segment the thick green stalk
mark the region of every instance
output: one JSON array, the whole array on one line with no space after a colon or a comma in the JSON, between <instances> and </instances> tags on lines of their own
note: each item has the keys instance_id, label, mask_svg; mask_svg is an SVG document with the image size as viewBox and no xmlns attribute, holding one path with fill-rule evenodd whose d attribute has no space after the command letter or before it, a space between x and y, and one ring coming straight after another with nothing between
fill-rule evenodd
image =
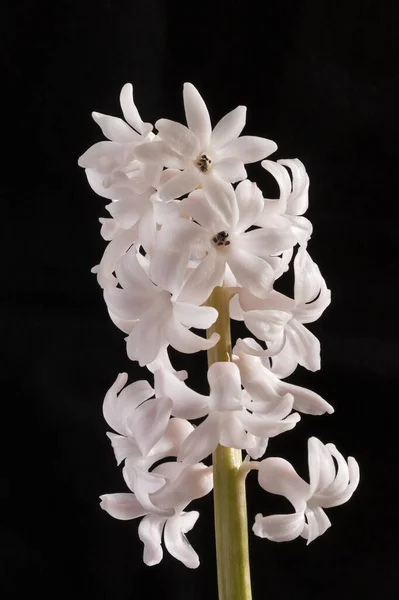
<instances>
[{"instance_id":1,"label":"thick green stalk","mask_svg":"<svg viewBox=\"0 0 399 600\"><path fill-rule=\"evenodd\" d=\"M251 590L248 543L247 512L245 486L245 477L239 476L239 469L242 462L242 451L219 445L213 454L214 498L215 529L218 581L219 600L252 600ZM230 360L232 353L230 327L229 305L230 295L224 288L216 287L208 300L207 304L216 308L219 313L218 321L207 331L208 337L214 332L220 333L220 339L217 345L208 351L208 365L211 366L214 362Z\"/></svg>"}]
</instances>

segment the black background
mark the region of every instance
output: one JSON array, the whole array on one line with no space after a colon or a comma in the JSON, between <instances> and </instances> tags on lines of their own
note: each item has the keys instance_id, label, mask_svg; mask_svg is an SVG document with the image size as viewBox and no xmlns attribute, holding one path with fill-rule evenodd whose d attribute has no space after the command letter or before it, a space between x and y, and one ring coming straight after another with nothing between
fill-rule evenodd
<instances>
[{"instance_id":1,"label":"black background","mask_svg":"<svg viewBox=\"0 0 399 600\"><path fill-rule=\"evenodd\" d=\"M270 442L270 453L287 457L306 478L306 440L311 434L335 443L345 456L352 453L360 462L362 481L351 502L328 512L333 528L307 548L302 540L280 545L250 536L254 599L332 598L373 597L395 598L398 593L397 507L396 360L397 351L396 290L397 222L393 212L397 204L398 72L397 64L399 12L394 2L339 2L299 1L292 5L282 2L198 2L181 4L168 1L24 1L11 4L3 11L1 56L3 79L2 143L3 153L1 180L3 209L2 234L2 385L1 552L1 585L5 599L39 594L44 598L127 600L142 597L216 599L211 495L197 503L202 516L189 536L202 561L198 571L190 571L167 554L160 566L148 568L142 562L136 522L118 522L99 509L98 495L126 490L110 448L101 411L103 395L119 372L126 370L133 379L146 376L125 357L124 335L111 324L91 267L99 261L105 244L99 235L98 217L106 216L104 200L92 193L76 159L102 135L90 116L92 110L120 116L118 97L123 83L132 82L143 119L154 123L161 116L183 121L182 83L191 80L205 97L214 122L240 103L249 106L246 133L274 139L280 147L272 159L298 157L305 163L311 179L309 217L315 226L309 249L332 290L332 305L311 329L322 341L322 370L314 375L300 368L291 380L314 389L335 406L336 414L319 418L305 417L295 430ZM248 505L251 525L255 514L287 507L258 489L255 476L250 475ZM190 383L205 390L205 357L194 355L176 363L191 370Z\"/></svg>"}]
</instances>

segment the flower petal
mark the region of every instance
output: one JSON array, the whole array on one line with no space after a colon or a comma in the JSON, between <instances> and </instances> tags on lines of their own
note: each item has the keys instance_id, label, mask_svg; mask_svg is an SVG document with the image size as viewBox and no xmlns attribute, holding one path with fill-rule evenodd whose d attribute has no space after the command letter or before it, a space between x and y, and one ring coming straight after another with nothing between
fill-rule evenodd
<instances>
[{"instance_id":1,"label":"flower petal","mask_svg":"<svg viewBox=\"0 0 399 600\"><path fill-rule=\"evenodd\" d=\"M197 268L192 272L184 284L177 298L178 302L186 302L196 304L201 304L206 301L215 287L222 285L225 268L225 261L223 257L219 257L216 252L210 252L201 262Z\"/></svg>"},{"instance_id":2,"label":"flower petal","mask_svg":"<svg viewBox=\"0 0 399 600\"><path fill-rule=\"evenodd\" d=\"M304 512L300 511L295 513L284 515L274 515L263 517L260 513L256 515L253 527L253 531L257 536L278 542L290 541L298 537L302 532L305 525Z\"/></svg>"},{"instance_id":3,"label":"flower petal","mask_svg":"<svg viewBox=\"0 0 399 600\"><path fill-rule=\"evenodd\" d=\"M296 237L289 228L284 229L264 228L255 229L242 234L239 242L240 248L267 261L270 255L277 254L292 248L296 243Z\"/></svg>"},{"instance_id":4,"label":"flower petal","mask_svg":"<svg viewBox=\"0 0 399 600\"><path fill-rule=\"evenodd\" d=\"M199 336L195 334L178 322L176 318L173 317L167 321L165 332L170 345L178 351L189 354L197 352L201 350L207 350L212 347L218 342L220 338L219 334L215 333L208 339Z\"/></svg>"},{"instance_id":5,"label":"flower petal","mask_svg":"<svg viewBox=\"0 0 399 600\"><path fill-rule=\"evenodd\" d=\"M137 239L137 227L134 227L126 231L110 241L105 250L102 259L95 269L99 285L103 288L110 284L117 286L117 282L115 278L112 274L115 269L115 265L122 255L134 244Z\"/></svg>"},{"instance_id":6,"label":"flower petal","mask_svg":"<svg viewBox=\"0 0 399 600\"><path fill-rule=\"evenodd\" d=\"M107 432L106 436L110 439L117 463L117 466L121 464L123 460L130 456L135 456L139 453L137 446L132 438L119 435L115 434L111 432Z\"/></svg>"},{"instance_id":7,"label":"flower petal","mask_svg":"<svg viewBox=\"0 0 399 600\"><path fill-rule=\"evenodd\" d=\"M239 213L239 218L236 232L241 233L247 230L249 227L253 225L260 214L263 208L264 203L262 193L256 184L248 180L240 182L235 191Z\"/></svg>"},{"instance_id":8,"label":"flower petal","mask_svg":"<svg viewBox=\"0 0 399 600\"><path fill-rule=\"evenodd\" d=\"M298 159L284 159L277 162L291 169L293 181L292 184L292 193L289 197L287 203L287 212L293 215L301 215L305 213L308 207L308 200L309 178L306 172L306 170L302 162Z\"/></svg>"},{"instance_id":9,"label":"flower petal","mask_svg":"<svg viewBox=\"0 0 399 600\"><path fill-rule=\"evenodd\" d=\"M238 206L236 197L232 185L224 181L216 175L210 175L203 178L202 186L204 190L209 203L214 212L225 225L226 230L235 230L238 219Z\"/></svg>"},{"instance_id":10,"label":"flower petal","mask_svg":"<svg viewBox=\"0 0 399 600\"><path fill-rule=\"evenodd\" d=\"M227 261L233 273L237 280L238 284L247 289L256 296L263 298L267 296L272 286L274 279L274 272L271 266L264 260L245 251L240 248L231 248L227 257Z\"/></svg>"},{"instance_id":11,"label":"flower petal","mask_svg":"<svg viewBox=\"0 0 399 600\"><path fill-rule=\"evenodd\" d=\"M159 190L159 197L165 202L179 197L195 189L200 184L200 177L198 169L192 166L179 173L163 184L161 186Z\"/></svg>"},{"instance_id":12,"label":"flower petal","mask_svg":"<svg viewBox=\"0 0 399 600\"><path fill-rule=\"evenodd\" d=\"M247 108L244 106L239 106L225 115L217 124L213 130L211 136L211 144L215 149L219 149L229 142L237 138L238 138L244 127L246 122L246 114Z\"/></svg>"},{"instance_id":13,"label":"flower petal","mask_svg":"<svg viewBox=\"0 0 399 600\"><path fill-rule=\"evenodd\" d=\"M277 145L272 141L264 138L253 136L243 136L229 142L221 148L219 154L221 158L233 157L237 158L245 164L256 162L265 158L277 150Z\"/></svg>"},{"instance_id":14,"label":"flower petal","mask_svg":"<svg viewBox=\"0 0 399 600\"><path fill-rule=\"evenodd\" d=\"M229 158L224 158L215 162L212 169L215 174L222 179L227 182L231 183L235 183L241 181L247 177L247 173L242 161L236 158L232 157L227 157Z\"/></svg>"},{"instance_id":15,"label":"flower petal","mask_svg":"<svg viewBox=\"0 0 399 600\"><path fill-rule=\"evenodd\" d=\"M154 398L146 401L136 408L132 417L131 427L134 438L143 456L147 456L150 451L161 438L164 434L168 424L172 409L172 401L168 398Z\"/></svg>"},{"instance_id":16,"label":"flower petal","mask_svg":"<svg viewBox=\"0 0 399 600\"><path fill-rule=\"evenodd\" d=\"M155 125L159 132L159 136L168 143L171 148L178 153L188 159L195 159L201 149L199 141L194 133L185 126L177 122L166 119L159 119Z\"/></svg>"},{"instance_id":17,"label":"flower petal","mask_svg":"<svg viewBox=\"0 0 399 600\"><path fill-rule=\"evenodd\" d=\"M184 382L179 379L172 372L163 369L155 373L155 384L157 395L164 396L171 398L173 405L172 411L173 415L186 419L195 419L205 416L208 412L208 397L198 393L187 386Z\"/></svg>"},{"instance_id":18,"label":"flower petal","mask_svg":"<svg viewBox=\"0 0 399 600\"><path fill-rule=\"evenodd\" d=\"M152 514L144 517L140 523L138 530L139 539L144 543L144 551L143 560L146 565L151 566L157 564L162 560L163 554L162 545L161 547L162 532L167 518Z\"/></svg>"},{"instance_id":19,"label":"flower petal","mask_svg":"<svg viewBox=\"0 0 399 600\"><path fill-rule=\"evenodd\" d=\"M143 123L137 108L134 102L133 91L133 87L131 83L126 83L122 88L120 95L120 103L125 120L138 132L143 135L145 135L152 130L152 125L149 123Z\"/></svg>"},{"instance_id":20,"label":"flower petal","mask_svg":"<svg viewBox=\"0 0 399 600\"><path fill-rule=\"evenodd\" d=\"M207 376L210 388L210 397L209 401L212 411L233 411L241 409L241 397L242 393L240 373L238 368L233 362L216 362L209 367Z\"/></svg>"},{"instance_id":21,"label":"flower petal","mask_svg":"<svg viewBox=\"0 0 399 600\"><path fill-rule=\"evenodd\" d=\"M198 306L191 304L176 301L173 306L173 311L174 315L178 321L187 327L193 327L203 329L208 329L213 324L214 324L218 317L218 312L215 308L206 306Z\"/></svg>"},{"instance_id":22,"label":"flower petal","mask_svg":"<svg viewBox=\"0 0 399 600\"><path fill-rule=\"evenodd\" d=\"M198 556L186 538L185 533L191 530L194 526L199 516L199 512L195 511L185 513L169 518L166 523L164 533L164 537L165 545L169 553L186 566L193 569L198 567L200 563Z\"/></svg>"},{"instance_id":23,"label":"flower petal","mask_svg":"<svg viewBox=\"0 0 399 600\"><path fill-rule=\"evenodd\" d=\"M330 521L326 514L321 507L315 507L317 508L305 510L305 514L308 524L304 528L302 535L307 541L307 546L314 540L325 532L331 525Z\"/></svg>"},{"instance_id":24,"label":"flower petal","mask_svg":"<svg viewBox=\"0 0 399 600\"><path fill-rule=\"evenodd\" d=\"M320 440L315 437L311 437L308 441L308 454L309 476L311 494L323 493L334 480L336 475L336 470L334 462L330 453L324 444Z\"/></svg>"},{"instance_id":25,"label":"flower petal","mask_svg":"<svg viewBox=\"0 0 399 600\"><path fill-rule=\"evenodd\" d=\"M164 140L154 140L152 141L143 143L137 146L135 150L135 154L138 159L144 162L157 163L175 168L184 168L186 163L184 159L179 154L172 150Z\"/></svg>"},{"instance_id":26,"label":"flower petal","mask_svg":"<svg viewBox=\"0 0 399 600\"><path fill-rule=\"evenodd\" d=\"M294 261L295 280L294 289L294 295L296 304L302 305L313 301L318 295L324 281L322 277L319 269L316 263L312 260L305 247L300 247Z\"/></svg>"},{"instance_id":27,"label":"flower petal","mask_svg":"<svg viewBox=\"0 0 399 600\"><path fill-rule=\"evenodd\" d=\"M134 494L130 493L115 493L113 494L107 494L100 496L100 507L107 512L113 517L122 520L128 520L140 517L147 514L148 511L145 510L138 501Z\"/></svg>"},{"instance_id":28,"label":"flower petal","mask_svg":"<svg viewBox=\"0 0 399 600\"><path fill-rule=\"evenodd\" d=\"M269 457L260 462L258 474L258 480L261 487L270 493L286 497L294 507L297 512L305 511L306 502L310 494L310 487L296 472L290 463L284 459L276 457Z\"/></svg>"},{"instance_id":29,"label":"flower petal","mask_svg":"<svg viewBox=\"0 0 399 600\"><path fill-rule=\"evenodd\" d=\"M195 135L198 139L202 148L204 148L208 145L212 130L209 113L205 103L198 91L191 83L184 83L183 96L186 118L188 127Z\"/></svg>"},{"instance_id":30,"label":"flower petal","mask_svg":"<svg viewBox=\"0 0 399 600\"><path fill-rule=\"evenodd\" d=\"M313 372L320 369L320 342L311 332L300 323L293 318L286 327L286 346L290 345L297 358L298 363Z\"/></svg>"},{"instance_id":31,"label":"flower petal","mask_svg":"<svg viewBox=\"0 0 399 600\"><path fill-rule=\"evenodd\" d=\"M187 464L196 464L211 454L216 448L219 442L219 419L217 414L210 414L188 437L183 443L178 456L178 460L182 461Z\"/></svg>"},{"instance_id":32,"label":"flower petal","mask_svg":"<svg viewBox=\"0 0 399 600\"><path fill-rule=\"evenodd\" d=\"M141 141L141 136L128 125L120 118L110 116L93 111L92 116L94 120L100 127L105 137L106 137L112 141L120 143L129 143Z\"/></svg>"},{"instance_id":33,"label":"flower petal","mask_svg":"<svg viewBox=\"0 0 399 600\"><path fill-rule=\"evenodd\" d=\"M291 319L292 314L284 311L274 310L251 310L244 313L244 322L248 329L260 340L270 342L276 340L284 331L285 324Z\"/></svg>"}]
</instances>

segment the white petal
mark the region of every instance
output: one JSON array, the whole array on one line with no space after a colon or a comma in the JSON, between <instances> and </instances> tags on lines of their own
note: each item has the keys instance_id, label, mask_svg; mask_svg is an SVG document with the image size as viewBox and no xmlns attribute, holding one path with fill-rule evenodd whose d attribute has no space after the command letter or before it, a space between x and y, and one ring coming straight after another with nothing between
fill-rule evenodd
<instances>
[{"instance_id":1,"label":"white petal","mask_svg":"<svg viewBox=\"0 0 399 600\"><path fill-rule=\"evenodd\" d=\"M165 476L169 482L165 487L154 495L154 501L156 498L157 504L167 507L174 506L174 514L178 513L193 500L205 496L212 490L213 482L212 467L208 467L201 463L187 466L179 462L164 463L153 470Z\"/></svg>"},{"instance_id":2,"label":"white petal","mask_svg":"<svg viewBox=\"0 0 399 600\"><path fill-rule=\"evenodd\" d=\"M162 560L163 554L161 543L162 533L166 519L157 515L147 515L141 520L138 530L139 539L144 543L144 551L143 560L146 565L151 566L157 564Z\"/></svg>"},{"instance_id":3,"label":"white petal","mask_svg":"<svg viewBox=\"0 0 399 600\"><path fill-rule=\"evenodd\" d=\"M187 327L193 327L203 329L208 329L213 324L214 324L218 317L218 312L215 308L206 306L198 306L191 304L176 301L173 306L173 311L174 315L178 321Z\"/></svg>"},{"instance_id":4,"label":"white petal","mask_svg":"<svg viewBox=\"0 0 399 600\"><path fill-rule=\"evenodd\" d=\"M121 421L120 415L117 410L118 394L125 385L128 379L127 373L120 373L117 377L115 381L106 393L103 404L103 416L112 429L123 435L126 434L125 428Z\"/></svg>"},{"instance_id":5,"label":"white petal","mask_svg":"<svg viewBox=\"0 0 399 600\"><path fill-rule=\"evenodd\" d=\"M142 403L134 412L131 424L133 436L143 456L147 456L150 451L161 438L164 434L170 418L172 409L172 401L168 398L153 398Z\"/></svg>"},{"instance_id":6,"label":"white petal","mask_svg":"<svg viewBox=\"0 0 399 600\"><path fill-rule=\"evenodd\" d=\"M139 452L137 446L132 438L119 435L115 434L111 432L107 432L106 436L110 439L117 463L117 465L121 464L123 460L130 456L136 456Z\"/></svg>"},{"instance_id":7,"label":"white petal","mask_svg":"<svg viewBox=\"0 0 399 600\"><path fill-rule=\"evenodd\" d=\"M286 515L273 515L265 517L258 513L255 518L255 523L253 527L253 531L257 536L278 542L290 541L298 537L302 533L305 523L304 514L302 511Z\"/></svg>"},{"instance_id":8,"label":"white petal","mask_svg":"<svg viewBox=\"0 0 399 600\"><path fill-rule=\"evenodd\" d=\"M214 206L209 203L204 191L201 189L196 189L181 201L181 210L202 226L202 228L208 232L213 232L216 228L218 232L223 229L226 225L219 213L215 211Z\"/></svg>"},{"instance_id":9,"label":"white petal","mask_svg":"<svg viewBox=\"0 0 399 600\"><path fill-rule=\"evenodd\" d=\"M225 181L231 183L235 183L241 181L247 177L247 173L242 161L236 158L232 157L228 157L216 161L213 165L212 171L219 177Z\"/></svg>"},{"instance_id":10,"label":"white petal","mask_svg":"<svg viewBox=\"0 0 399 600\"><path fill-rule=\"evenodd\" d=\"M135 295L132 291L118 288L111 286L109 286L104 289L104 299L109 310L115 315L121 319L127 321L133 321L140 318L141 316L148 308L149 299L148 295Z\"/></svg>"},{"instance_id":11,"label":"white petal","mask_svg":"<svg viewBox=\"0 0 399 600\"><path fill-rule=\"evenodd\" d=\"M272 361L272 365L271 370L277 377L282 379L287 377L294 372L298 365L298 358L296 353L293 347L288 343L285 343L283 347L277 354L273 354ZM284 341L286 342L286 338L284 336Z\"/></svg>"},{"instance_id":12,"label":"white petal","mask_svg":"<svg viewBox=\"0 0 399 600\"><path fill-rule=\"evenodd\" d=\"M264 160L260 165L271 174L275 179L279 187L280 195L279 200L273 201L266 200L262 217L270 216L270 214L282 214L286 212L287 200L291 192L292 186L288 172L284 167L274 161Z\"/></svg>"},{"instance_id":13,"label":"white petal","mask_svg":"<svg viewBox=\"0 0 399 600\"><path fill-rule=\"evenodd\" d=\"M266 297L272 286L274 278L274 272L271 266L265 261L239 248L232 248L229 252L227 261L237 281L242 287L246 288L253 294L261 298Z\"/></svg>"},{"instance_id":14,"label":"white petal","mask_svg":"<svg viewBox=\"0 0 399 600\"><path fill-rule=\"evenodd\" d=\"M307 541L307 546L315 539L324 533L331 526L331 522L321 507L317 507L310 510L306 510L305 514L308 524L304 529L302 535Z\"/></svg>"},{"instance_id":15,"label":"white petal","mask_svg":"<svg viewBox=\"0 0 399 600\"><path fill-rule=\"evenodd\" d=\"M236 232L239 233L246 231L249 227L253 225L260 214L262 210L264 203L261 191L256 184L248 180L245 180L240 183L235 190L239 213L239 219Z\"/></svg>"},{"instance_id":16,"label":"white petal","mask_svg":"<svg viewBox=\"0 0 399 600\"><path fill-rule=\"evenodd\" d=\"M287 340L286 345L291 347L297 358L299 364L300 364L309 370L314 372L320 369L320 342L313 334L300 323L294 319L292 319L287 326L285 331Z\"/></svg>"},{"instance_id":17,"label":"white petal","mask_svg":"<svg viewBox=\"0 0 399 600\"><path fill-rule=\"evenodd\" d=\"M324 281L317 265L312 259L304 247L300 247L294 261L295 280L294 289L294 295L296 304L305 304L314 300L318 295Z\"/></svg>"},{"instance_id":18,"label":"white petal","mask_svg":"<svg viewBox=\"0 0 399 600\"><path fill-rule=\"evenodd\" d=\"M106 208L113 218L120 223L121 226L125 229L129 229L134 226L139 219L144 209L144 203L148 198L141 200L140 197L132 193L132 197L128 199L126 198L111 203Z\"/></svg>"},{"instance_id":19,"label":"white petal","mask_svg":"<svg viewBox=\"0 0 399 600\"><path fill-rule=\"evenodd\" d=\"M149 274L152 281L161 288L168 291L173 294L176 294L180 291L190 257L190 248L182 246L181 250L178 252L170 250L164 247L164 244L160 244L152 255Z\"/></svg>"},{"instance_id":20,"label":"white petal","mask_svg":"<svg viewBox=\"0 0 399 600\"><path fill-rule=\"evenodd\" d=\"M296 412L283 420L272 418L268 418L268 415L264 416L260 414L251 414L246 411L242 411L239 416L241 423L249 433L257 437L264 438L274 437L294 428L296 424L301 418Z\"/></svg>"},{"instance_id":21,"label":"white petal","mask_svg":"<svg viewBox=\"0 0 399 600\"><path fill-rule=\"evenodd\" d=\"M268 260L269 256L274 254L278 254L291 248L296 244L296 237L289 228L284 229L260 228L245 233L240 236L240 248L265 260Z\"/></svg>"},{"instance_id":22,"label":"white petal","mask_svg":"<svg viewBox=\"0 0 399 600\"><path fill-rule=\"evenodd\" d=\"M325 413L331 414L334 412L334 408L319 395L312 391L303 387L279 381L278 389L280 393L291 393L294 397L294 409L305 414L317 415L321 415Z\"/></svg>"},{"instance_id":23,"label":"white petal","mask_svg":"<svg viewBox=\"0 0 399 600\"><path fill-rule=\"evenodd\" d=\"M93 112L92 116L95 121L100 127L105 137L113 141L120 143L128 143L137 142L141 139L140 135L125 123L122 119L102 114L103 113Z\"/></svg>"},{"instance_id":24,"label":"white petal","mask_svg":"<svg viewBox=\"0 0 399 600\"><path fill-rule=\"evenodd\" d=\"M224 116L217 124L212 132L211 139L211 143L212 147L219 149L232 140L238 138L244 127L246 122L246 106L239 106Z\"/></svg>"},{"instance_id":25,"label":"white petal","mask_svg":"<svg viewBox=\"0 0 399 600\"><path fill-rule=\"evenodd\" d=\"M227 143L220 151L220 158L235 157L242 161L244 164L256 162L265 158L277 150L277 145L272 141L264 138L252 136L242 136Z\"/></svg>"},{"instance_id":26,"label":"white petal","mask_svg":"<svg viewBox=\"0 0 399 600\"><path fill-rule=\"evenodd\" d=\"M195 353L201 350L207 350L212 347L218 342L220 338L219 334L214 333L211 337L207 339L199 336L190 331L180 323L173 317L167 321L165 332L170 345L180 352L191 354L191 353Z\"/></svg>"},{"instance_id":27,"label":"white petal","mask_svg":"<svg viewBox=\"0 0 399 600\"><path fill-rule=\"evenodd\" d=\"M167 166L172 166L175 168L184 168L185 162L179 154L172 150L166 142L162 140L154 140L154 141L142 143L135 148L135 156L140 160L144 162L157 163Z\"/></svg>"},{"instance_id":28,"label":"white petal","mask_svg":"<svg viewBox=\"0 0 399 600\"><path fill-rule=\"evenodd\" d=\"M179 173L162 185L159 190L159 195L162 201L166 201L181 197L183 195L195 189L200 184L200 177L198 169L192 166Z\"/></svg>"},{"instance_id":29,"label":"white petal","mask_svg":"<svg viewBox=\"0 0 399 600\"><path fill-rule=\"evenodd\" d=\"M201 149L199 141L194 133L189 129L180 123L166 119L159 119L155 125L159 132L159 136L165 141L167 142L172 149L188 159L195 159Z\"/></svg>"},{"instance_id":30,"label":"white petal","mask_svg":"<svg viewBox=\"0 0 399 600\"><path fill-rule=\"evenodd\" d=\"M132 360L137 360L140 366L144 366L154 361L162 348L164 347L166 340L163 320L158 313L156 305L143 316L142 321L138 322L133 328L127 339L127 351L128 357Z\"/></svg>"},{"instance_id":31,"label":"white petal","mask_svg":"<svg viewBox=\"0 0 399 600\"><path fill-rule=\"evenodd\" d=\"M180 460L187 464L196 464L211 454L216 448L219 442L219 422L218 415L215 414L211 414L194 430L182 444L178 458Z\"/></svg>"},{"instance_id":32,"label":"white petal","mask_svg":"<svg viewBox=\"0 0 399 600\"><path fill-rule=\"evenodd\" d=\"M308 441L308 452L309 478L312 495L318 493L323 493L334 480L336 473L335 465L330 453L324 444L315 437L311 437Z\"/></svg>"},{"instance_id":33,"label":"white petal","mask_svg":"<svg viewBox=\"0 0 399 600\"><path fill-rule=\"evenodd\" d=\"M114 219L110 218L99 218L99 222L101 223L101 227L100 234L106 241L110 241L116 237L121 233L122 229L120 225Z\"/></svg>"},{"instance_id":34,"label":"white petal","mask_svg":"<svg viewBox=\"0 0 399 600\"><path fill-rule=\"evenodd\" d=\"M110 242L109 243L106 248L102 258L97 268L97 276L98 282L103 289L110 284L116 285L117 283L115 278L112 274L115 269L115 265L120 258L135 242L137 238L137 228L133 227L132 229L128 230L117 237Z\"/></svg>"},{"instance_id":35,"label":"white petal","mask_svg":"<svg viewBox=\"0 0 399 600\"><path fill-rule=\"evenodd\" d=\"M220 430L219 443L224 446L239 449L244 449L248 444L250 439L243 424L240 419L241 411L233 411L231 412L226 412L219 416Z\"/></svg>"},{"instance_id":36,"label":"white petal","mask_svg":"<svg viewBox=\"0 0 399 600\"><path fill-rule=\"evenodd\" d=\"M301 215L305 213L308 207L308 200L309 178L302 162L298 159L287 159L283 160L279 160L278 162L291 169L293 180L293 190L287 202L287 212L293 215Z\"/></svg>"},{"instance_id":37,"label":"white petal","mask_svg":"<svg viewBox=\"0 0 399 600\"><path fill-rule=\"evenodd\" d=\"M180 514L168 519L165 526L164 535L165 546L170 554L189 568L197 568L200 563L198 556L186 538L185 533L192 529L199 516L199 512L195 511Z\"/></svg>"},{"instance_id":38,"label":"white petal","mask_svg":"<svg viewBox=\"0 0 399 600\"><path fill-rule=\"evenodd\" d=\"M100 507L107 512L113 517L122 520L128 520L140 517L148 513L140 504L134 494L130 493L116 493L114 494L107 494L100 496Z\"/></svg>"},{"instance_id":39,"label":"white petal","mask_svg":"<svg viewBox=\"0 0 399 600\"><path fill-rule=\"evenodd\" d=\"M339 494L334 495L336 496L322 495L318 494L317 499L324 508L332 507L340 505L348 501L358 486L360 479L360 473L359 466L356 460L352 457L348 457L348 463L350 483L344 491Z\"/></svg>"},{"instance_id":40,"label":"white petal","mask_svg":"<svg viewBox=\"0 0 399 600\"><path fill-rule=\"evenodd\" d=\"M244 322L248 329L259 339L263 341L273 341L284 332L284 328L286 324L292 317L291 313L275 310L251 310L244 313Z\"/></svg>"},{"instance_id":41,"label":"white petal","mask_svg":"<svg viewBox=\"0 0 399 600\"><path fill-rule=\"evenodd\" d=\"M209 203L214 212L225 225L228 230L235 230L238 219L238 206L236 197L232 185L224 181L219 177L215 175L210 175L203 178L202 185Z\"/></svg>"},{"instance_id":42,"label":"white petal","mask_svg":"<svg viewBox=\"0 0 399 600\"><path fill-rule=\"evenodd\" d=\"M159 460L160 458L171 457L177 457L180 450L180 447L183 442L194 429L193 425L184 419L176 418L171 418L168 424L164 435L152 449L149 455L152 459Z\"/></svg>"},{"instance_id":43,"label":"white petal","mask_svg":"<svg viewBox=\"0 0 399 600\"><path fill-rule=\"evenodd\" d=\"M123 255L118 261L115 266L115 271L118 281L124 289L133 291L140 295L145 295L149 297L154 296L156 292L156 288L152 283L149 278L145 267L147 263L143 263L138 248L133 246L130 250Z\"/></svg>"},{"instance_id":44,"label":"white petal","mask_svg":"<svg viewBox=\"0 0 399 600\"><path fill-rule=\"evenodd\" d=\"M206 301L215 287L222 285L225 268L225 261L223 257L219 257L216 252L211 252L202 260L200 264L191 274L183 286L177 298L178 302L186 302L196 304L201 304Z\"/></svg>"},{"instance_id":45,"label":"white petal","mask_svg":"<svg viewBox=\"0 0 399 600\"><path fill-rule=\"evenodd\" d=\"M102 141L94 144L79 157L78 164L80 167L87 168L91 170L101 171L101 177L104 179L105 174L111 172L120 165L120 158L123 152L121 145L110 141Z\"/></svg>"},{"instance_id":46,"label":"white petal","mask_svg":"<svg viewBox=\"0 0 399 600\"><path fill-rule=\"evenodd\" d=\"M195 419L205 416L208 412L208 397L200 394L188 387L184 382L180 380L172 373L164 368L155 374L155 383L157 395L166 396L172 399L173 405L172 411L175 416L187 419Z\"/></svg>"},{"instance_id":47,"label":"white petal","mask_svg":"<svg viewBox=\"0 0 399 600\"><path fill-rule=\"evenodd\" d=\"M183 96L186 118L188 127L195 135L198 139L202 148L204 148L208 145L210 137L212 131L209 113L205 103L198 91L191 83L184 83Z\"/></svg>"},{"instance_id":48,"label":"white petal","mask_svg":"<svg viewBox=\"0 0 399 600\"><path fill-rule=\"evenodd\" d=\"M310 487L296 472L289 462L282 458L270 457L260 462L258 474L259 485L269 493L280 495L286 497L294 507L297 512L303 511L306 505L306 501L309 496L310 491Z\"/></svg>"},{"instance_id":49,"label":"white petal","mask_svg":"<svg viewBox=\"0 0 399 600\"><path fill-rule=\"evenodd\" d=\"M210 388L210 406L213 411L228 411L241 410L241 396L242 394L240 373L238 368L233 362L217 362L209 367L207 376Z\"/></svg>"},{"instance_id":50,"label":"white petal","mask_svg":"<svg viewBox=\"0 0 399 600\"><path fill-rule=\"evenodd\" d=\"M133 94L133 87L131 83L126 83L122 88L120 95L120 103L125 120L137 131L141 134L145 135L152 130L152 125L148 123L143 123L134 101Z\"/></svg>"}]
</instances>

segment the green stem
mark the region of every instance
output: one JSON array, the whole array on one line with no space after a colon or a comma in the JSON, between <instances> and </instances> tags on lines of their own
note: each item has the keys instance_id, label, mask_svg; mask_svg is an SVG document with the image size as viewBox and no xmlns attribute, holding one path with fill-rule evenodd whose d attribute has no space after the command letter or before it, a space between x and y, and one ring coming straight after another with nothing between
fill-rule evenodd
<instances>
[{"instance_id":1,"label":"green stem","mask_svg":"<svg viewBox=\"0 0 399 600\"><path fill-rule=\"evenodd\" d=\"M229 448L219 445L213 454L214 498L215 529L218 581L219 600L252 600L251 589L248 543L247 512L245 486L245 477L240 477L239 470L242 463L242 451L234 448ZM216 308L219 313L218 321L207 331L208 338L213 332L219 333L220 339L217 345L208 351L208 365L210 366L215 362L230 360L232 354L229 307L230 295L224 288L216 287L212 293L207 304Z\"/></svg>"}]
</instances>

